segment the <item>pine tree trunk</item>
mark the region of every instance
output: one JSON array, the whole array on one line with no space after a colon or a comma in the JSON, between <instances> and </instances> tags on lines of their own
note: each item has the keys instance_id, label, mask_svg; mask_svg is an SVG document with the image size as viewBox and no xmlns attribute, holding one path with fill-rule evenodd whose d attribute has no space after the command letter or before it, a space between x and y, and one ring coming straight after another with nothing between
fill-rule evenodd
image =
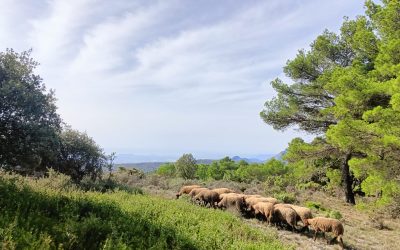
<instances>
[{"instance_id":1,"label":"pine tree trunk","mask_svg":"<svg viewBox=\"0 0 400 250\"><path fill-rule=\"evenodd\" d=\"M342 182L344 189L346 202L351 204L355 204L355 201L354 194L352 186L353 186L353 179L351 175L350 174L349 164L348 163L351 158L351 154L349 153L347 153L344 160L342 168Z\"/></svg>"}]
</instances>

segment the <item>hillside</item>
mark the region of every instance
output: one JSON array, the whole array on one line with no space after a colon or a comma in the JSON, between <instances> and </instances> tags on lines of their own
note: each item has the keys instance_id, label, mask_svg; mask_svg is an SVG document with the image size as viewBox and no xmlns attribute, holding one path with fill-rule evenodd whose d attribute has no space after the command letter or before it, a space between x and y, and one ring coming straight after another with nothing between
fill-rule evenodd
<instances>
[{"instance_id":1,"label":"hillside","mask_svg":"<svg viewBox=\"0 0 400 250\"><path fill-rule=\"evenodd\" d=\"M121 191L104 193L94 192L82 192L69 185L65 178L61 176L51 179L45 178L34 180L2 173L0 177L0 208L2 212L0 219L0 248L5 249L105 249L254 249L286 249L276 238L276 234L259 230L243 224L242 220L229 213L195 206L184 200L173 200L145 195L136 195Z\"/></svg>"}]
</instances>

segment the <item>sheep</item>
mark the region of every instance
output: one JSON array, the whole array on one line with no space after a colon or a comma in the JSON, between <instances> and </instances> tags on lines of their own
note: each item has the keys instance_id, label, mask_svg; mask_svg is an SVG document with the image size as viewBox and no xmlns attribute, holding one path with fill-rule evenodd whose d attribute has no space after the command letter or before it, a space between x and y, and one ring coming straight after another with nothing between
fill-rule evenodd
<instances>
[{"instance_id":1,"label":"sheep","mask_svg":"<svg viewBox=\"0 0 400 250\"><path fill-rule=\"evenodd\" d=\"M264 216L268 223L269 224L271 220L274 208L274 204L269 202L257 202L253 207L255 215L256 215L260 214Z\"/></svg>"},{"instance_id":2,"label":"sheep","mask_svg":"<svg viewBox=\"0 0 400 250\"><path fill-rule=\"evenodd\" d=\"M246 199L245 197L245 203L246 201L247 208L249 211L253 211L254 210L252 206L259 202L267 202L275 204L278 201L274 198L268 197L252 197L254 196L248 197L248 195Z\"/></svg>"},{"instance_id":3,"label":"sheep","mask_svg":"<svg viewBox=\"0 0 400 250\"><path fill-rule=\"evenodd\" d=\"M201 187L199 188L195 188L190 191L189 195L191 199L192 202L196 202L195 201L194 197L202 191L205 190L210 190L207 188Z\"/></svg>"},{"instance_id":4,"label":"sheep","mask_svg":"<svg viewBox=\"0 0 400 250\"><path fill-rule=\"evenodd\" d=\"M198 194L202 191L205 190L209 190L208 188L200 187L199 188L195 188L190 191L189 195L192 199Z\"/></svg>"},{"instance_id":5,"label":"sheep","mask_svg":"<svg viewBox=\"0 0 400 250\"><path fill-rule=\"evenodd\" d=\"M247 196L245 197L246 203L250 204L248 205L253 205L258 202L266 202L275 203L273 204L277 203L277 199L270 197L265 197L259 196L261 197L255 196Z\"/></svg>"},{"instance_id":6,"label":"sheep","mask_svg":"<svg viewBox=\"0 0 400 250\"><path fill-rule=\"evenodd\" d=\"M218 193L219 195L227 193L235 193L235 191L227 188L217 188L215 189L211 189L214 191Z\"/></svg>"},{"instance_id":7,"label":"sheep","mask_svg":"<svg viewBox=\"0 0 400 250\"><path fill-rule=\"evenodd\" d=\"M201 192L197 194L194 198L194 200L199 201L203 201L205 206L208 204L215 209L216 205L215 203L218 202L219 198L219 194L217 192L210 190L202 190Z\"/></svg>"},{"instance_id":8,"label":"sheep","mask_svg":"<svg viewBox=\"0 0 400 250\"><path fill-rule=\"evenodd\" d=\"M244 196L239 194L233 193L226 193L220 195L221 200L218 202L217 207L222 209L225 208L225 209L228 208L235 207L238 212L242 212L244 210L245 206Z\"/></svg>"},{"instance_id":9,"label":"sheep","mask_svg":"<svg viewBox=\"0 0 400 250\"><path fill-rule=\"evenodd\" d=\"M296 223L297 214L294 209L293 209L289 206L286 204L275 204L274 206L272 218L275 222L282 222L287 224L292 227L292 231L294 232Z\"/></svg>"},{"instance_id":10,"label":"sheep","mask_svg":"<svg viewBox=\"0 0 400 250\"><path fill-rule=\"evenodd\" d=\"M227 196L239 196L245 198L245 195L241 194L239 194L234 192L232 193L226 193L220 194L220 197L223 198Z\"/></svg>"},{"instance_id":11,"label":"sheep","mask_svg":"<svg viewBox=\"0 0 400 250\"><path fill-rule=\"evenodd\" d=\"M192 190L192 189L196 188L200 188L202 186L196 185L187 185L189 186L185 186L181 187L180 191L176 194L176 199L178 199L181 195L185 194L189 194Z\"/></svg>"},{"instance_id":12,"label":"sheep","mask_svg":"<svg viewBox=\"0 0 400 250\"><path fill-rule=\"evenodd\" d=\"M214 189L210 189L218 193L219 194L219 198L218 202L222 200L222 196L220 195L224 194L229 193L234 193L236 192L232 190L227 188L218 188Z\"/></svg>"},{"instance_id":13,"label":"sheep","mask_svg":"<svg viewBox=\"0 0 400 250\"><path fill-rule=\"evenodd\" d=\"M254 197L261 198L262 196L261 195L257 195L253 194L254 195L245 195L245 198L249 198Z\"/></svg>"},{"instance_id":14,"label":"sheep","mask_svg":"<svg viewBox=\"0 0 400 250\"><path fill-rule=\"evenodd\" d=\"M306 225L306 226L310 225L313 229L315 231L314 234L314 241L316 240L317 232L321 231L322 232L324 233L324 239L325 237L325 232L331 232L334 234L334 238L330 241L326 240L328 244L333 242L336 239L343 250L343 242L342 237L344 233L344 229L343 225L339 220L330 218L320 217L315 217L317 218L305 219Z\"/></svg>"},{"instance_id":15,"label":"sheep","mask_svg":"<svg viewBox=\"0 0 400 250\"><path fill-rule=\"evenodd\" d=\"M297 214L297 218L296 219L297 221L301 220L306 229L307 228L306 221L306 219L311 219L312 217L312 213L310 209L308 208L294 205L288 204L292 209L294 209Z\"/></svg>"}]
</instances>

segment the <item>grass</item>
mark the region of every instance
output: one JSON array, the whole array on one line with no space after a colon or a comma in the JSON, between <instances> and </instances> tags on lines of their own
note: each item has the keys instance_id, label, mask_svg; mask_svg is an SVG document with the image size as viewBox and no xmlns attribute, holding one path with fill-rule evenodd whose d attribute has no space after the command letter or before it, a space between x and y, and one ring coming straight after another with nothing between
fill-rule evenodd
<instances>
[{"instance_id":1,"label":"grass","mask_svg":"<svg viewBox=\"0 0 400 250\"><path fill-rule=\"evenodd\" d=\"M84 192L72 187L55 187L53 182L46 180L33 180L14 175L0 174L0 248L5 249L155 249L287 249L277 238L276 234L248 226L240 219L229 213L195 206L183 200L169 200L163 198L117 191L112 193Z\"/></svg>"}]
</instances>

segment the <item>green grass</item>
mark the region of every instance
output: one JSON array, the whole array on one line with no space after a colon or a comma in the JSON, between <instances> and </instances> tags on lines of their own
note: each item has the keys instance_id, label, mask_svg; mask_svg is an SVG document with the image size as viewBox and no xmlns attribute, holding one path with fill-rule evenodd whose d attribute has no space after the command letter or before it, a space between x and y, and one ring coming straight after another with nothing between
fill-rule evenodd
<instances>
[{"instance_id":1,"label":"green grass","mask_svg":"<svg viewBox=\"0 0 400 250\"><path fill-rule=\"evenodd\" d=\"M5 249L154 249L283 249L287 248L276 239L276 235L245 225L240 219L229 213L195 206L183 200L170 200L161 198L118 191L110 193L85 192L72 188L56 188L50 185L48 180L36 181L16 176L1 174L0 179L0 248Z\"/></svg>"}]
</instances>

